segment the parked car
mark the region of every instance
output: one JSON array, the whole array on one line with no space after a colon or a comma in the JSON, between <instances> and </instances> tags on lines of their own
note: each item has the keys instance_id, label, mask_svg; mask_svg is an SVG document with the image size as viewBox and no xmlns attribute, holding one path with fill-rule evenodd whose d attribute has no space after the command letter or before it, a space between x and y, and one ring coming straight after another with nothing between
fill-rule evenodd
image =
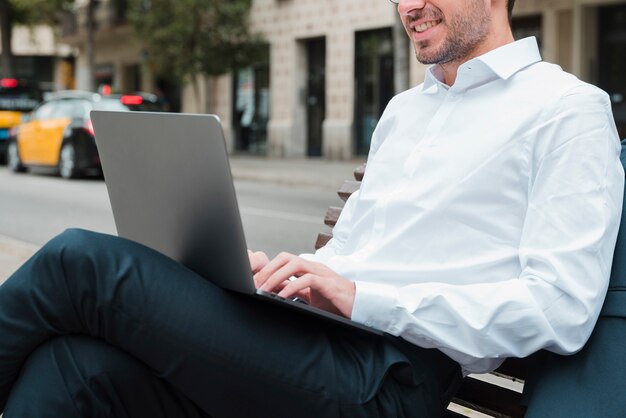
<instances>
[{"instance_id":1,"label":"parked car","mask_svg":"<svg viewBox=\"0 0 626 418\"><path fill-rule=\"evenodd\" d=\"M108 97L118 98L121 102L123 104L133 111L167 112L168 110L165 102L156 95L154 94L142 92L133 92L135 93L121 94L112 94Z\"/></svg>"},{"instance_id":2,"label":"parked car","mask_svg":"<svg viewBox=\"0 0 626 418\"><path fill-rule=\"evenodd\" d=\"M8 152L8 167L16 173L32 167L42 167L56 170L64 178L73 178L101 169L93 128L89 115L92 110L113 110L117 111L148 110L149 100L139 95L126 95L104 96L96 93L72 91L52 94L33 111L30 119L13 130L9 141Z\"/></svg>"},{"instance_id":3,"label":"parked car","mask_svg":"<svg viewBox=\"0 0 626 418\"><path fill-rule=\"evenodd\" d=\"M10 130L20 124L24 116L33 110L42 101L42 91L37 87L29 83L25 80L12 78L0 78L0 160L4 161L9 141L9 134Z\"/></svg>"}]
</instances>

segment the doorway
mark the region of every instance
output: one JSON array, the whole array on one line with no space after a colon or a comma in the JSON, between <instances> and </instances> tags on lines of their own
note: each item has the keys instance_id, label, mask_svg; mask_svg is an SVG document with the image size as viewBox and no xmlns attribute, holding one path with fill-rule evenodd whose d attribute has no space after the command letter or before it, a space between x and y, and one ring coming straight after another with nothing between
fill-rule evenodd
<instances>
[{"instance_id":1,"label":"doorway","mask_svg":"<svg viewBox=\"0 0 626 418\"><path fill-rule=\"evenodd\" d=\"M536 37L539 48L542 49L543 40L542 25L542 15L532 15L530 16L514 17L512 23L512 30L515 40L520 40L532 36Z\"/></svg>"},{"instance_id":2,"label":"doorway","mask_svg":"<svg viewBox=\"0 0 626 418\"><path fill-rule=\"evenodd\" d=\"M307 71L305 103L306 109L307 141L307 156L322 156L323 123L326 117L326 43L325 38L314 38L306 41Z\"/></svg>"},{"instance_id":3,"label":"doorway","mask_svg":"<svg viewBox=\"0 0 626 418\"><path fill-rule=\"evenodd\" d=\"M267 129L270 113L270 73L269 60L259 60L255 65L239 69L234 74L234 78L233 125L235 133L235 147L237 151L258 155L267 155ZM267 49L267 58L269 58L269 49Z\"/></svg>"},{"instance_id":4,"label":"doorway","mask_svg":"<svg viewBox=\"0 0 626 418\"><path fill-rule=\"evenodd\" d=\"M355 103L356 115L355 123L356 127L356 138L355 151L357 155L368 155L371 137L380 117L388 103L394 94L394 70L393 37L392 28L381 29L356 33L355 69L356 87Z\"/></svg>"}]
</instances>

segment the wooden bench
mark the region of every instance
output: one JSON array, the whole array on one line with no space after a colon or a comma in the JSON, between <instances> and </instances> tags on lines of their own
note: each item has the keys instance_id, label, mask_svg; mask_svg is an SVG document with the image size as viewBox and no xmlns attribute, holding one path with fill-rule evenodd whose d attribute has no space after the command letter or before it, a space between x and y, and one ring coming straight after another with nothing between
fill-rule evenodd
<instances>
[{"instance_id":1,"label":"wooden bench","mask_svg":"<svg viewBox=\"0 0 626 418\"><path fill-rule=\"evenodd\" d=\"M527 375L533 368L537 367L540 360L539 356L532 356L526 359L508 359L495 371L486 375L471 375L465 378L462 385L446 411L445 418L473 417L480 416L477 412L493 417L502 418L518 418L524 416L526 409L521 403L522 388ZM338 192L340 199L345 203L351 194L358 190L365 171L365 164L355 169L354 180L348 180L343 183ZM331 228L335 225L343 207L333 206L328 209L323 222ZM323 247L332 237L332 233L320 233L315 244L316 249Z\"/></svg>"}]
</instances>

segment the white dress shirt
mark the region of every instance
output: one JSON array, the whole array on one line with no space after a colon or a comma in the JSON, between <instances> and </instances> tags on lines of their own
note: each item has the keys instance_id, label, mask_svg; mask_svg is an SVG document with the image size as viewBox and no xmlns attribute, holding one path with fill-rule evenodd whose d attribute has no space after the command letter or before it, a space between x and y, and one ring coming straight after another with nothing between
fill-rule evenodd
<instances>
[{"instance_id":1,"label":"white dress shirt","mask_svg":"<svg viewBox=\"0 0 626 418\"><path fill-rule=\"evenodd\" d=\"M523 357L543 348L563 354L579 351L591 334L606 293L622 205L624 174L619 158L620 145L606 93L562 71L558 66L542 62L535 38L527 38L500 48L463 64L453 87L444 85L438 66L431 67L423 84L391 99L373 135L365 177L360 189L349 199L334 230L334 238L314 255L302 256L323 263L357 284L352 319L402 338L421 347L439 349L462 365L466 373L493 370L507 357Z\"/></svg>"}]
</instances>

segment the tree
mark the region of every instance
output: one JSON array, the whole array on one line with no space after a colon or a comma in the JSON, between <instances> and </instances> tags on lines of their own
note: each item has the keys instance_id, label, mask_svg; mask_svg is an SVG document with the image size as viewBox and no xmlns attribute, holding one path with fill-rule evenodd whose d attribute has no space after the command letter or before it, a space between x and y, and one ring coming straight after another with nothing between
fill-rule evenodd
<instances>
[{"instance_id":1,"label":"tree","mask_svg":"<svg viewBox=\"0 0 626 418\"><path fill-rule=\"evenodd\" d=\"M135 28L144 46L148 62L155 68L160 75L176 82L183 80L194 84L197 99L200 96L197 75L216 76L257 61L262 57L261 38L250 34L248 19L252 0L131 0L128 18Z\"/></svg>"},{"instance_id":2,"label":"tree","mask_svg":"<svg viewBox=\"0 0 626 418\"><path fill-rule=\"evenodd\" d=\"M10 6L7 0L0 0L0 31L2 54L0 57L0 76L4 75L10 77L13 75L11 42L11 28L10 23L12 18Z\"/></svg>"},{"instance_id":3,"label":"tree","mask_svg":"<svg viewBox=\"0 0 626 418\"><path fill-rule=\"evenodd\" d=\"M0 35L2 39L2 54L0 58L0 75L10 77L14 75L13 54L11 45L12 31L15 25L22 24L31 26L40 23L57 25L59 16L58 12L73 5L73 1L69 0L0 0Z\"/></svg>"},{"instance_id":4,"label":"tree","mask_svg":"<svg viewBox=\"0 0 626 418\"><path fill-rule=\"evenodd\" d=\"M94 91L96 87L95 74L95 60L94 43L95 21L95 16L96 0L89 0L87 7L86 32L87 36L86 37L85 50L87 57L89 74L89 78L87 88L90 91Z\"/></svg>"},{"instance_id":5,"label":"tree","mask_svg":"<svg viewBox=\"0 0 626 418\"><path fill-rule=\"evenodd\" d=\"M19 21L23 17L20 10L9 0L0 0L0 32L2 53L0 56L0 76L8 77L12 77L14 74L13 56L11 44L12 36L12 29L16 21Z\"/></svg>"}]
</instances>

